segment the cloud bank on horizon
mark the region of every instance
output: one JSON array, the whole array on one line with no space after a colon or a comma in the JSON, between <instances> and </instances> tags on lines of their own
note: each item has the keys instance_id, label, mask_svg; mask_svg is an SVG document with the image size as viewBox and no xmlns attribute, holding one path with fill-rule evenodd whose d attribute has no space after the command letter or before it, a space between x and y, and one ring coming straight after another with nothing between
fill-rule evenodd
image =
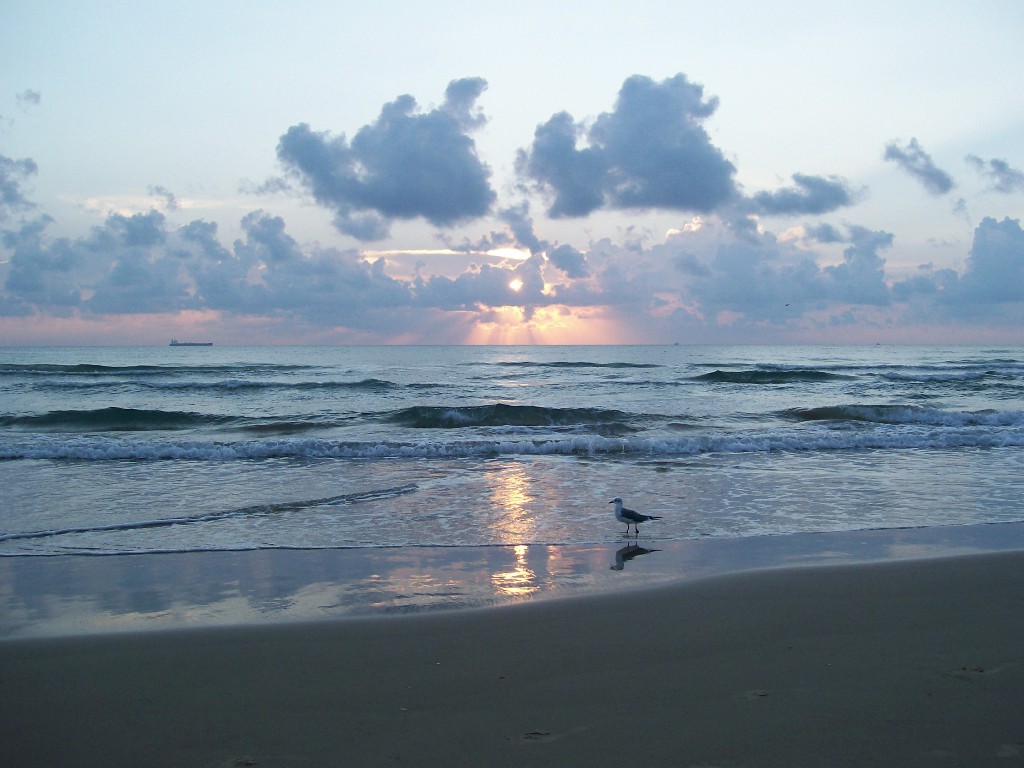
<instances>
[{"instance_id":1,"label":"cloud bank on horizon","mask_svg":"<svg viewBox=\"0 0 1024 768\"><path fill-rule=\"evenodd\" d=\"M173 190L151 183L149 210L111 213L84 235L50 235L55 219L31 198L31 182L41 170L32 158L0 158L0 327L31 341L55 340L75 324L93 324L99 335L127 319L162 338L192 327L241 343L256 329L279 341L391 342L866 341L951 340L1001 340L1024 340L1024 231L1019 218L982 217L958 266L919 265L909 273L887 274L887 256L900 246L896 234L852 221L871 189L839 175L780 169L791 181L749 193L738 181L738 161L716 143L707 126L720 102L682 72L663 80L635 74L622 83L610 109L586 120L563 111L544 117L512 158L484 158L475 138L490 122L479 102L489 84L480 76L451 80L438 107L424 108L408 93L382 105L378 117L350 134L300 121L282 130L275 151L282 172L250 191L263 199L237 223L242 235L225 244L217 221L190 219ZM543 221L586 220L609 212L641 216L654 212L678 216L678 224L661 237L635 231L574 244L545 238ZM938 167L917 137L879 147L880 156L918 184L927 197L944 197L959 186L951 173ZM301 243L282 217L265 210L282 195L300 197L327 211L339 235L355 239L355 248ZM435 229L447 266L440 269L427 254L374 252L368 246L386 239L397 222L423 221ZM1024 173L1005 159L969 155L963 161L999 196L1024 194ZM515 183L498 188L490 162L511 161ZM44 94L27 89L16 97L23 110L39 106ZM458 240L457 227L479 236Z\"/></svg>"}]
</instances>

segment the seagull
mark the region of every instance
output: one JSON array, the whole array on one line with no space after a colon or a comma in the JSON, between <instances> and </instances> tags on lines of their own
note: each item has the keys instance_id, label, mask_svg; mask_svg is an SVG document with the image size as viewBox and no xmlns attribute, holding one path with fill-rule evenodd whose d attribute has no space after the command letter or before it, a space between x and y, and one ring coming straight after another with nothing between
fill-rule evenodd
<instances>
[{"instance_id":1,"label":"seagull","mask_svg":"<svg viewBox=\"0 0 1024 768\"><path fill-rule=\"evenodd\" d=\"M621 497L617 497L609 502L615 505L615 510L614 512L616 519L627 524L626 534L628 535L630 525L633 525L638 536L638 527L639 523L662 518L659 516L653 516L645 515L623 507L623 503Z\"/></svg>"}]
</instances>

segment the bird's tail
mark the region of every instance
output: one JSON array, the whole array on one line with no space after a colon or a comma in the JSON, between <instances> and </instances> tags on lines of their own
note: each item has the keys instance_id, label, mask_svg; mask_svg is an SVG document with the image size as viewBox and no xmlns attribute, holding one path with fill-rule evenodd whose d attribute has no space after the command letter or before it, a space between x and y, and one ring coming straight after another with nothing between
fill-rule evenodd
<instances>
[{"instance_id":1,"label":"bird's tail","mask_svg":"<svg viewBox=\"0 0 1024 768\"><path fill-rule=\"evenodd\" d=\"M663 518L660 516L648 516L648 519L654 520L658 520Z\"/></svg>"}]
</instances>

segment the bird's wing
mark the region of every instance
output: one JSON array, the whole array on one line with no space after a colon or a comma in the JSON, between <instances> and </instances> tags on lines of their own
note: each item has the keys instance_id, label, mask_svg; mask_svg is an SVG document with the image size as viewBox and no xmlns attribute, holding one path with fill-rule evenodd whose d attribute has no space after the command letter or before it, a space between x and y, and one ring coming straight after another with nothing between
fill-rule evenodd
<instances>
[{"instance_id":1,"label":"bird's wing","mask_svg":"<svg viewBox=\"0 0 1024 768\"><path fill-rule=\"evenodd\" d=\"M623 517L635 522L642 522L648 519L647 516L641 514L631 509L623 508L622 511L622 515Z\"/></svg>"}]
</instances>

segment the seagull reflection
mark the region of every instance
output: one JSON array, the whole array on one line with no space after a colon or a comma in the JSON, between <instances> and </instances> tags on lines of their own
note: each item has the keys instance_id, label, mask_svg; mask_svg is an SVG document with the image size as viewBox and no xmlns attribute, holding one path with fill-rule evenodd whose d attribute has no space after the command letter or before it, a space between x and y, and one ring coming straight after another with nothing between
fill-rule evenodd
<instances>
[{"instance_id":1,"label":"seagull reflection","mask_svg":"<svg viewBox=\"0 0 1024 768\"><path fill-rule=\"evenodd\" d=\"M611 570L623 570L626 562L636 557L654 552L661 551L656 549L651 549L640 546L637 544L630 544L617 550L615 554L615 564L611 565Z\"/></svg>"}]
</instances>

